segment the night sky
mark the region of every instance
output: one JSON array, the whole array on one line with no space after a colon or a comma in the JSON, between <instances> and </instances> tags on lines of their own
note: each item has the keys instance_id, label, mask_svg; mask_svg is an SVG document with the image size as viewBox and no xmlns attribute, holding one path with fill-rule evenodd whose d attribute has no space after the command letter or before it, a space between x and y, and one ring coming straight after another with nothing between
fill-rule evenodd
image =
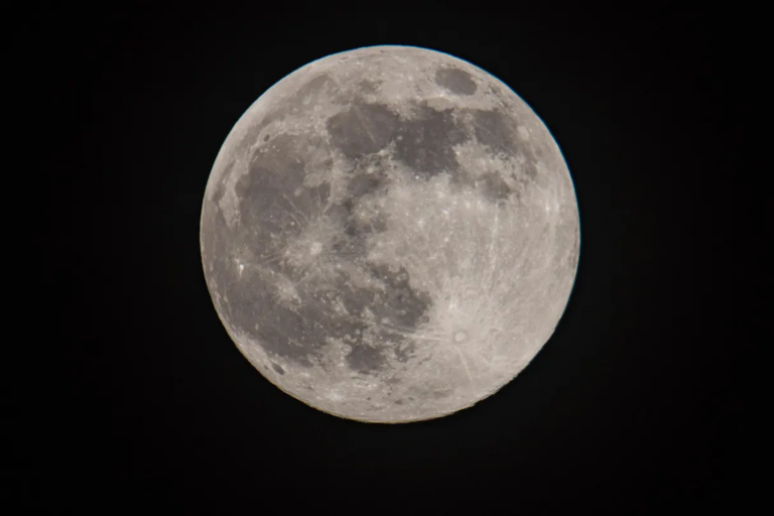
<instances>
[{"instance_id":1,"label":"night sky","mask_svg":"<svg viewBox=\"0 0 774 516\"><path fill-rule=\"evenodd\" d=\"M725 255L735 214L731 179L736 165L726 134L738 114L719 70L729 54L707 14L669 9L609 9L515 2L500 12L479 2L413 3L380 11L366 3L279 4L284 10L267 10L258 2L228 5L216 1L206 10L187 4L106 3L100 12L81 7L42 8L18 19L14 30L29 42L12 53L33 105L57 120L36 143L30 183L45 182L51 196L40 237L57 259L45 306L55 315L34 329L48 336L35 346L40 379L13 398L12 417L18 417L20 459L9 464L4 490L14 515L36 508L114 514L130 507L150 513L157 507L207 513L299 514L303 511L411 514L562 514L593 509L604 514L650 514L661 508L709 508L725 494L730 440L737 424L731 415L727 359L732 344L731 280ZM269 87L299 67L328 54L376 44L416 45L448 53L480 66L513 88L545 122L562 150L575 183L581 219L581 254L574 292L553 337L525 371L493 397L450 417L406 425L368 425L326 415L288 396L264 379L237 350L220 322L206 289L199 251L199 218L206 182L219 148L237 119Z\"/></svg>"}]
</instances>

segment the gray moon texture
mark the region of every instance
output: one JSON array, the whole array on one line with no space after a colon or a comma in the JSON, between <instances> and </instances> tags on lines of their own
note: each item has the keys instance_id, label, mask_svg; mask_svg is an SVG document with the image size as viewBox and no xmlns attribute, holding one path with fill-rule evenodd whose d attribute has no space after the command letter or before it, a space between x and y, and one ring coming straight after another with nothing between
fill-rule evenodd
<instances>
[{"instance_id":1,"label":"gray moon texture","mask_svg":"<svg viewBox=\"0 0 774 516\"><path fill-rule=\"evenodd\" d=\"M200 241L205 279L219 318L240 351L260 373L284 392L321 411L352 420L379 423L401 423L439 418L467 408L496 392L522 372L551 337L566 308L576 276L580 245L579 215L573 182L561 151L543 122L521 98L494 76L468 62L438 51L406 46L375 46L334 54L305 65L270 87L239 119L222 145L207 183L201 216Z\"/></svg>"}]
</instances>

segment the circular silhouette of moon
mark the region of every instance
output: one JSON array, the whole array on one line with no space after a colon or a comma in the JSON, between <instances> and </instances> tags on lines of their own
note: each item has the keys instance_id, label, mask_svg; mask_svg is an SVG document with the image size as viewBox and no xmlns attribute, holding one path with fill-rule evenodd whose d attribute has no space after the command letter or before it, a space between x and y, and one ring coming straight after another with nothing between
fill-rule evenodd
<instances>
[{"instance_id":1,"label":"circular silhouette of moon","mask_svg":"<svg viewBox=\"0 0 774 516\"><path fill-rule=\"evenodd\" d=\"M340 417L366 422L395 423L433 419L467 408L496 392L525 368L551 336L568 303L577 270L580 237L578 209L573 183L561 152L545 125L523 100L495 77L467 62L437 51L405 46L376 46L335 54L313 62L286 76L262 95L236 123L219 152L207 184L201 217L200 244L205 277L217 313L239 350L271 383L312 407Z\"/></svg>"}]
</instances>

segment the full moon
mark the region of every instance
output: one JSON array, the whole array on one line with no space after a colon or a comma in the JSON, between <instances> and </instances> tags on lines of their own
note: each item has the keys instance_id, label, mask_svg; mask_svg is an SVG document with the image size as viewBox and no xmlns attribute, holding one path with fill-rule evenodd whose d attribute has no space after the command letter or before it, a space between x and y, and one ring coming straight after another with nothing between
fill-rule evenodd
<instances>
[{"instance_id":1,"label":"full moon","mask_svg":"<svg viewBox=\"0 0 774 516\"><path fill-rule=\"evenodd\" d=\"M401 423L439 418L469 407L501 389L530 363L553 333L568 303L577 271L580 237L578 208L570 172L552 135L531 108L501 81L471 63L437 51L407 46L375 46L334 54L305 65L270 87L238 120L220 149L207 183L201 215L200 240L204 274L217 314L239 350L267 379L289 395L321 411L343 418L376 423Z\"/></svg>"}]
</instances>

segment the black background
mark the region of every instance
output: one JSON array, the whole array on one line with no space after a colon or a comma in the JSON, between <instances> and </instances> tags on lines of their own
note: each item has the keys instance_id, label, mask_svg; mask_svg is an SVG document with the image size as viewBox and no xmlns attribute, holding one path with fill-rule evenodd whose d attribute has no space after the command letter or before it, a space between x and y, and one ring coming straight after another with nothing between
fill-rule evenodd
<instances>
[{"instance_id":1,"label":"black background","mask_svg":"<svg viewBox=\"0 0 774 516\"><path fill-rule=\"evenodd\" d=\"M480 3L416 3L400 8L369 9L366 2L317 6L213 3L207 10L190 4L107 3L100 8L43 8L16 21L29 43L14 53L30 80L29 90L57 121L38 150L52 195L45 239L60 255L49 301L57 313L56 340L52 371L22 414L43 419L23 432L30 445L5 486L11 502L22 508L79 509L109 514L137 504L149 511L162 506L218 514L244 509L265 514L338 511L428 513L564 513L589 509L618 514L652 513L655 508L706 508L725 495L731 395L723 363L732 339L731 311L721 303L732 291L722 259L733 221L732 163L727 132L737 114L720 71L731 50L715 19L686 8L616 9L515 2L499 11ZM374 44L416 45L446 52L474 63L508 83L541 117L560 144L575 183L581 217L581 257L574 292L556 333L529 367L494 397L448 418L408 425L366 425L325 415L282 393L255 370L231 343L209 299L200 262L198 224L205 185L217 152L234 123L259 95L291 71L328 54Z\"/></svg>"}]
</instances>

